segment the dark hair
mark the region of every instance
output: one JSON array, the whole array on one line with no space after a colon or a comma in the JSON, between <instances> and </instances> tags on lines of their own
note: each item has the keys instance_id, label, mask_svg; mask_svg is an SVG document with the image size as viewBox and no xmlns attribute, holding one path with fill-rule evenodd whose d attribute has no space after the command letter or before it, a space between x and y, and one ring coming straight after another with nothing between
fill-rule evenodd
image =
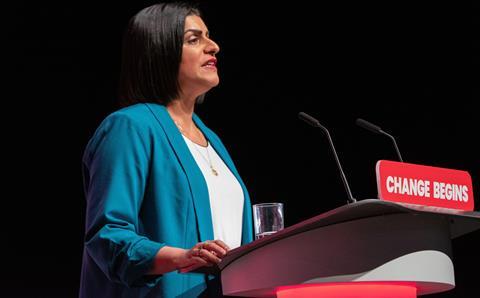
<instances>
[{"instance_id":1,"label":"dark hair","mask_svg":"<svg viewBox=\"0 0 480 298\"><path fill-rule=\"evenodd\" d=\"M119 85L120 106L126 106L141 102L155 102L166 105L180 95L178 76L182 53L185 20L187 16L194 15L201 16L199 9L194 4L182 2L156 4L145 8L131 18L123 38L122 53L122 61Z\"/></svg>"}]
</instances>

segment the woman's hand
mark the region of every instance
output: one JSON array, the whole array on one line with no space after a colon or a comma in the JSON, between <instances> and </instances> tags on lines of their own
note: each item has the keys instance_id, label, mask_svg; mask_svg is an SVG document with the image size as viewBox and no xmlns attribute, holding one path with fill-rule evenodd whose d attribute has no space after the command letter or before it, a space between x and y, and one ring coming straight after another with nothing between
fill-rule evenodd
<instances>
[{"instance_id":1,"label":"woman's hand","mask_svg":"<svg viewBox=\"0 0 480 298\"><path fill-rule=\"evenodd\" d=\"M185 273L196 269L203 266L213 266L214 264L218 264L227 253L230 249L223 241L219 240L211 240L207 241L198 243L189 250L184 250L184 254L180 254L179 258L176 261L178 272Z\"/></svg>"}]
</instances>

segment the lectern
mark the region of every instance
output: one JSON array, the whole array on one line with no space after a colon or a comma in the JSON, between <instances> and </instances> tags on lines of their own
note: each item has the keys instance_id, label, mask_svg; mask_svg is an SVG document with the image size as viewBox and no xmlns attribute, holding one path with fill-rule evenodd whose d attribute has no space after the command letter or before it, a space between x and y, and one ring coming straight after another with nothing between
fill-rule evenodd
<instances>
[{"instance_id":1,"label":"lectern","mask_svg":"<svg viewBox=\"0 0 480 298\"><path fill-rule=\"evenodd\" d=\"M426 206L410 205L374 199L368 199L340 207L287 228L273 235L260 239L231 251L220 264L222 286L224 295L248 297L312 297L317 293L323 297L362 297L361 293L365 290L365 297L413 297L445 291L452 289L455 285L451 245L452 239L480 228L480 212L454 210Z\"/></svg>"}]
</instances>

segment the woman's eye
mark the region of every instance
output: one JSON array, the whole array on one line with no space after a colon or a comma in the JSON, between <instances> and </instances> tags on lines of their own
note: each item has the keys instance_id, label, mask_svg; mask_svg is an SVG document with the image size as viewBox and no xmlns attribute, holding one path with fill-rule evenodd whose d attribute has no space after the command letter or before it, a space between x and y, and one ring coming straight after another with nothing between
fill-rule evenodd
<instances>
[{"instance_id":1,"label":"woman's eye","mask_svg":"<svg viewBox=\"0 0 480 298\"><path fill-rule=\"evenodd\" d=\"M191 45L196 44L199 42L199 38L192 38L187 41L188 43L189 44L193 44Z\"/></svg>"}]
</instances>

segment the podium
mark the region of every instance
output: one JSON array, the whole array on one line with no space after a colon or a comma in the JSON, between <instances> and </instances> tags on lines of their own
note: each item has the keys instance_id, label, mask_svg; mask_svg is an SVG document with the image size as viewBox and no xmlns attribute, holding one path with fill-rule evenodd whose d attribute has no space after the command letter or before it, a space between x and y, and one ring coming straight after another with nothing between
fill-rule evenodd
<instances>
[{"instance_id":1,"label":"podium","mask_svg":"<svg viewBox=\"0 0 480 298\"><path fill-rule=\"evenodd\" d=\"M410 297L447 291L455 286L451 244L452 239L480 228L480 212L460 211L433 207L401 204L375 199L368 199L340 207L287 228L273 235L260 239L231 251L219 264L223 293L230 296L253 297L312 297L313 293L300 295L302 289L318 291L335 288L357 292L356 297L361 297L360 292L373 286L377 294L380 286L391 287L395 293L400 293L403 287L410 293L405 296L373 296L368 294L364 297ZM282 295L292 290L296 290L298 295ZM352 295L338 296L327 294L331 297L352 297Z\"/></svg>"}]
</instances>

